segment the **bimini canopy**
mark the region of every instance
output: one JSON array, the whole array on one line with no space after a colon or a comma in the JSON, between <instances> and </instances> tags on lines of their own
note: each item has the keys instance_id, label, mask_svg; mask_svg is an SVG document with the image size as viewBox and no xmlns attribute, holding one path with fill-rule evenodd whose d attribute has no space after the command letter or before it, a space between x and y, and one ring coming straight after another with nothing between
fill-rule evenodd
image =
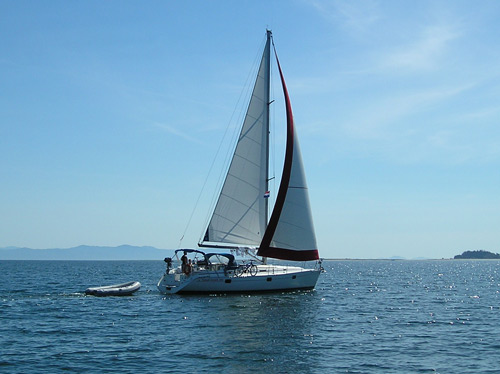
<instances>
[{"instance_id":1,"label":"bimini canopy","mask_svg":"<svg viewBox=\"0 0 500 374\"><path fill-rule=\"evenodd\" d=\"M177 253L179 252L194 253L198 253L204 256L205 256L205 253L201 251L193 249L178 249L175 251L175 255L179 254Z\"/></svg>"},{"instance_id":2,"label":"bimini canopy","mask_svg":"<svg viewBox=\"0 0 500 374\"><path fill-rule=\"evenodd\" d=\"M210 258L214 256L223 257L227 258L229 264L233 264L235 262L235 258L232 254L222 253L209 253L205 255L205 258L207 261L208 262Z\"/></svg>"}]
</instances>

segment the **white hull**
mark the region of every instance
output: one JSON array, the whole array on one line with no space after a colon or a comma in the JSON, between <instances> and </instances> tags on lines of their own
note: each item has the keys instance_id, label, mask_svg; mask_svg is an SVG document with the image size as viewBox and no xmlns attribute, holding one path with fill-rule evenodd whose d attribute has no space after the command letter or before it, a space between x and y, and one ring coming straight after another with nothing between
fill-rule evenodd
<instances>
[{"instance_id":1,"label":"white hull","mask_svg":"<svg viewBox=\"0 0 500 374\"><path fill-rule=\"evenodd\" d=\"M203 293L258 292L264 292L286 290L313 289L315 286L320 273L322 269L306 269L298 267L292 267L268 265L259 265L257 274L253 276L249 274L244 274L237 277L233 271L224 271L222 268L217 270L203 270L195 271L189 275L181 273L179 269L171 270L168 274L164 274L157 284L159 291L164 294L187 293Z\"/></svg>"}]
</instances>

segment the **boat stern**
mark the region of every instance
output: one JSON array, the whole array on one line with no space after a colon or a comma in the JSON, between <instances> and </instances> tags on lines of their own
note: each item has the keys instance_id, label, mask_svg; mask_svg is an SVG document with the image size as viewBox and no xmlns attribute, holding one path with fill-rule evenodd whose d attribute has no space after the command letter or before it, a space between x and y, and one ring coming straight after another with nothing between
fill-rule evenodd
<instances>
[{"instance_id":1,"label":"boat stern","mask_svg":"<svg viewBox=\"0 0 500 374\"><path fill-rule=\"evenodd\" d=\"M181 273L174 271L170 271L169 273L165 273L160 279L157 284L157 287L160 293L165 294L174 294L178 292L182 288L181 286L184 282L185 275Z\"/></svg>"}]
</instances>

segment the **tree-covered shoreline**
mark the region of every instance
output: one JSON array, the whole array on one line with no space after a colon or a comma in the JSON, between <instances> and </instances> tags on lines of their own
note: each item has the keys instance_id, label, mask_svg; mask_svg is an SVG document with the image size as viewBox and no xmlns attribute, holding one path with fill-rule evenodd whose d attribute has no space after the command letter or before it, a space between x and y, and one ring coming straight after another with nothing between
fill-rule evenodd
<instances>
[{"instance_id":1,"label":"tree-covered shoreline","mask_svg":"<svg viewBox=\"0 0 500 374\"><path fill-rule=\"evenodd\" d=\"M459 255L454 256L454 259L500 259L500 254L487 251L483 250L476 250L474 251L466 251Z\"/></svg>"}]
</instances>

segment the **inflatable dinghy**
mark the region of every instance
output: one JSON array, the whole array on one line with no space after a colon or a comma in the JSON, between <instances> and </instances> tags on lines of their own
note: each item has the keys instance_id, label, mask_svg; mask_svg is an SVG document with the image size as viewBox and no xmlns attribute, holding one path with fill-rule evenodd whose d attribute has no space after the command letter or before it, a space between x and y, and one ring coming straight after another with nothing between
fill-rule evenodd
<instances>
[{"instance_id":1,"label":"inflatable dinghy","mask_svg":"<svg viewBox=\"0 0 500 374\"><path fill-rule=\"evenodd\" d=\"M132 294L140 289L141 285L138 281L132 281L131 282L120 284L107 286L95 287L89 288L85 290L85 295L104 296L127 296Z\"/></svg>"}]
</instances>

